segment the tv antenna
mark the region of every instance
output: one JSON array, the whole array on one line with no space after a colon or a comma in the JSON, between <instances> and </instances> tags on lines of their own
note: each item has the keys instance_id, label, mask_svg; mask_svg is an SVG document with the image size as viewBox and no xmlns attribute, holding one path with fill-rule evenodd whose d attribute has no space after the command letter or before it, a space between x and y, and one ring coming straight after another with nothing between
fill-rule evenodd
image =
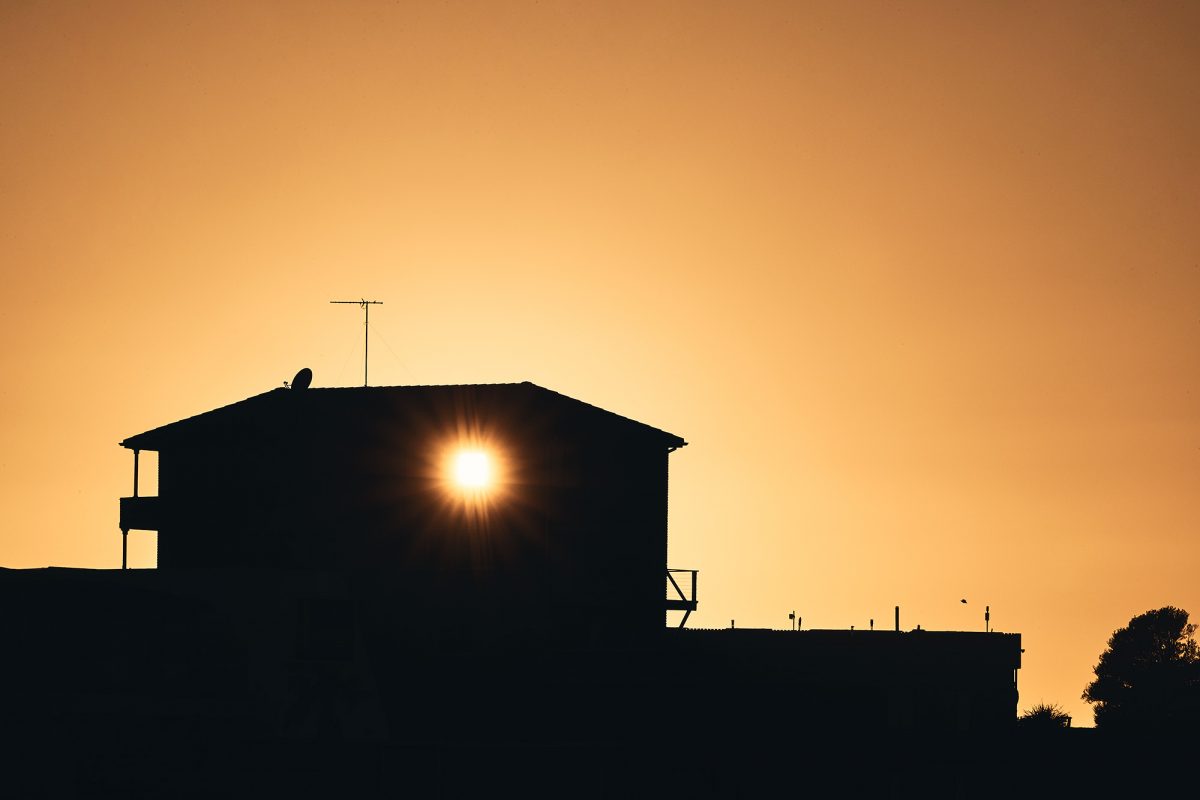
<instances>
[{"instance_id":1,"label":"tv antenna","mask_svg":"<svg viewBox=\"0 0 1200 800\"><path fill-rule=\"evenodd\" d=\"M369 343L368 339L369 325L369 306L377 304L382 305L383 301L361 299L360 300L338 301L330 301L331 304L350 304L362 306L364 313L364 387L368 386L368 351Z\"/></svg>"}]
</instances>

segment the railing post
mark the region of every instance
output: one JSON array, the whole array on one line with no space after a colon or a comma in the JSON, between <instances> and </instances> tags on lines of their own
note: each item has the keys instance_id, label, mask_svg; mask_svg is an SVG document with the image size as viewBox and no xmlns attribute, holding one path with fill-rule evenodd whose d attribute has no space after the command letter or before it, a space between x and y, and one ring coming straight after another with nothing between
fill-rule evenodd
<instances>
[{"instance_id":1,"label":"railing post","mask_svg":"<svg viewBox=\"0 0 1200 800\"><path fill-rule=\"evenodd\" d=\"M140 450L134 448L134 461L133 484L133 497L138 497L139 495L138 491L139 483L139 462Z\"/></svg>"},{"instance_id":2,"label":"railing post","mask_svg":"<svg viewBox=\"0 0 1200 800\"><path fill-rule=\"evenodd\" d=\"M692 570L691 575L691 601L696 602L697 598L697 582L698 570Z\"/></svg>"},{"instance_id":3,"label":"railing post","mask_svg":"<svg viewBox=\"0 0 1200 800\"><path fill-rule=\"evenodd\" d=\"M127 546L128 528L121 528L122 538L122 561L121 570L127 570Z\"/></svg>"}]
</instances>

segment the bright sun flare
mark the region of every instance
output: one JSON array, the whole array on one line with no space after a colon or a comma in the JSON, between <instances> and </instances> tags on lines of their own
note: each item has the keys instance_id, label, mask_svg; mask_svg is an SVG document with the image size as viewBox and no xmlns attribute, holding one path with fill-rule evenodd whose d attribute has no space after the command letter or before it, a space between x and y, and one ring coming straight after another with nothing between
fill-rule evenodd
<instances>
[{"instance_id":1,"label":"bright sun flare","mask_svg":"<svg viewBox=\"0 0 1200 800\"><path fill-rule=\"evenodd\" d=\"M488 457L485 453L478 451L464 451L457 454L455 458L453 471L455 483L461 487L475 489L487 487L491 477L491 471Z\"/></svg>"}]
</instances>

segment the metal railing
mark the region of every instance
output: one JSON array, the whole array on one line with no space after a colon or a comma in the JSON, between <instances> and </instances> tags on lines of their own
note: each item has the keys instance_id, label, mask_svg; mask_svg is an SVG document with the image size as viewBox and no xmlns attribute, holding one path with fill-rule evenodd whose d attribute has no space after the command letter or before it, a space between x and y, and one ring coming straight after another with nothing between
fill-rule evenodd
<instances>
[{"instance_id":1,"label":"metal railing","mask_svg":"<svg viewBox=\"0 0 1200 800\"><path fill-rule=\"evenodd\" d=\"M673 597L669 591L666 600L666 610L679 610L685 612L678 625L679 629L684 627L691 613L696 610L698 604L697 595L697 580L698 570L678 569L667 568L666 573L666 578L674 592ZM674 576L684 574L690 575L690 594L684 590Z\"/></svg>"}]
</instances>

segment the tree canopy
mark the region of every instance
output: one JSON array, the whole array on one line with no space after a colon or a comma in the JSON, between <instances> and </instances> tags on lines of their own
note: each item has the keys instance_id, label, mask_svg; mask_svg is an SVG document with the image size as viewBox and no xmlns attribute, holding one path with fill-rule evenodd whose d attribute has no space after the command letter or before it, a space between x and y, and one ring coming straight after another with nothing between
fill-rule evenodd
<instances>
[{"instance_id":1,"label":"tree canopy","mask_svg":"<svg viewBox=\"0 0 1200 800\"><path fill-rule=\"evenodd\" d=\"M1188 622L1188 612L1168 606L1133 617L1128 625L1114 631L1094 670L1095 678L1085 689L1082 698L1094 706L1095 722L1098 728L1148 731L1153 730L1174 730L1195 726L1200 719L1200 650L1194 637L1197 626Z\"/></svg>"}]
</instances>

